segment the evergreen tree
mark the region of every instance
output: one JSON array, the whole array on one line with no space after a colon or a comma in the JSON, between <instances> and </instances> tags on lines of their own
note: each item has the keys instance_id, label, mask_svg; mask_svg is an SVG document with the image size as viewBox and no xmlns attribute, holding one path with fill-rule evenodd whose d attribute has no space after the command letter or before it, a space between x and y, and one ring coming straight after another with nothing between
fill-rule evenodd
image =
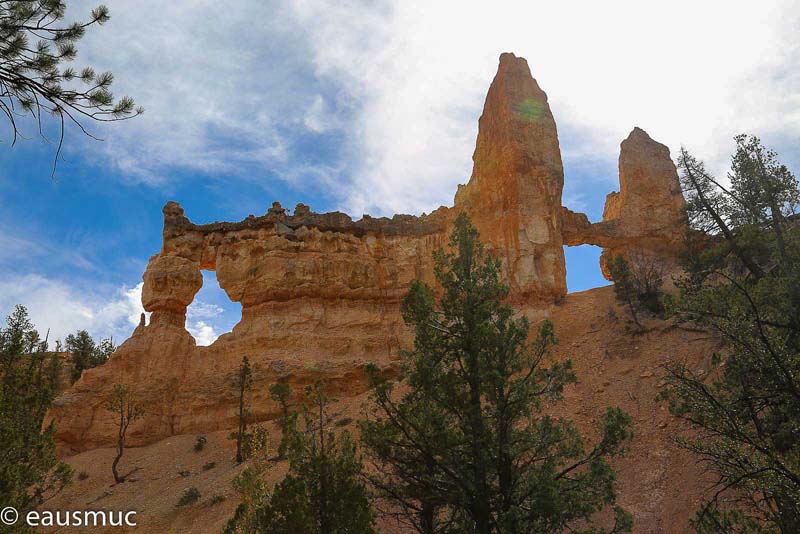
<instances>
[{"instance_id":1,"label":"evergreen tree","mask_svg":"<svg viewBox=\"0 0 800 534\"><path fill-rule=\"evenodd\" d=\"M289 439L291 435L290 429L296 424L296 413L292 413L289 402L291 395L291 389L286 380L280 380L269 387L270 397L280 405L281 414L276 421L280 429L282 437L278 449L278 459L285 459L289 445Z\"/></svg>"},{"instance_id":2,"label":"evergreen tree","mask_svg":"<svg viewBox=\"0 0 800 534\"><path fill-rule=\"evenodd\" d=\"M422 533L447 532L560 532L580 524L590 524L592 514L615 502L615 474L606 459L623 451L623 445L630 435L631 417L617 409L609 409L602 418L599 441L588 450L577 429L568 421L542 413L546 404L560 399L565 385L577 381L569 360L544 366L551 348L557 342L550 321L544 321L533 344L528 342L529 322L524 318L516 318L511 307L503 302L509 290L500 280L499 262L487 256L469 219L462 213L456 220L450 244L452 252L437 251L435 255L435 273L442 290L438 303L434 290L421 282L414 283L403 305L404 321L416 330L414 350L404 354L403 395L395 394L391 383L382 378L374 366L370 371L376 408L374 416L361 422L362 442L376 463L377 475L370 477L395 517ZM627 531L631 526L631 516L617 508L613 531Z\"/></svg>"},{"instance_id":3,"label":"evergreen tree","mask_svg":"<svg viewBox=\"0 0 800 534\"><path fill-rule=\"evenodd\" d=\"M615 295L620 304L627 308L635 324L640 330L643 328L638 316L639 305L638 298L638 292L636 288L634 278L628 263L622 254L613 255L608 263L608 268L614 283L614 289Z\"/></svg>"},{"instance_id":4,"label":"evergreen tree","mask_svg":"<svg viewBox=\"0 0 800 534\"><path fill-rule=\"evenodd\" d=\"M109 89L114 78L110 72L98 73L88 67L78 71L70 64L77 56L76 43L84 36L87 28L109 21L109 9L102 5L93 10L88 21L63 24L67 7L65 0L0 0L0 108L8 120L12 133L12 147L19 137L24 137L20 130L19 118L29 117L33 119L35 129L46 139L47 117L53 117L57 128L58 142L53 167L54 174L62 148L66 125L71 124L87 135L92 136L85 128L86 122L122 120L142 113L144 109L135 106L134 100L126 96L116 100Z\"/></svg>"},{"instance_id":5,"label":"evergreen tree","mask_svg":"<svg viewBox=\"0 0 800 534\"><path fill-rule=\"evenodd\" d=\"M113 338L106 338L97 343L89 363L90 363L91 367L96 367L105 364L110 358L113 353L117 348L113 342Z\"/></svg>"},{"instance_id":6,"label":"evergreen tree","mask_svg":"<svg viewBox=\"0 0 800 534\"><path fill-rule=\"evenodd\" d=\"M290 468L284 479L268 493L258 465L247 469L234 481L243 497L243 501L225 532L236 532L280 534L314 533L325 534L373 534L373 518L367 490L361 479L363 466L357 456L355 446L346 430L337 438L330 429L328 407L330 400L325 393L323 384L319 382L305 392L314 405L303 407L304 428L300 431L295 424L298 418L290 416L286 427Z\"/></svg>"},{"instance_id":7,"label":"evergreen tree","mask_svg":"<svg viewBox=\"0 0 800 534\"><path fill-rule=\"evenodd\" d=\"M695 516L694 525L700 532L800 532L800 279L797 271L800 259L800 230L796 213L800 197L797 180L756 137L737 136L728 186L712 176L699 161L682 148L678 162L687 199L689 219L698 231L690 235L685 260L686 275L680 283L681 295L676 304L680 318L718 332L726 342L725 350L712 356L710 372L701 374L679 363L670 366L664 396L670 400L671 411L688 423L693 432L678 442L703 460L717 476L717 486Z\"/></svg>"},{"instance_id":8,"label":"evergreen tree","mask_svg":"<svg viewBox=\"0 0 800 534\"><path fill-rule=\"evenodd\" d=\"M124 453L127 430L132 423L144 415L144 410L131 389L127 386L116 384L113 388L108 400L105 405L106 410L110 411L115 415L118 433L117 440L117 453L112 464L112 473L116 483L124 482L126 476L120 475L117 468L120 461Z\"/></svg>"},{"instance_id":9,"label":"evergreen tree","mask_svg":"<svg viewBox=\"0 0 800 534\"><path fill-rule=\"evenodd\" d=\"M6 328L0 330L0 427L0 504L17 508L21 517L44 502L47 497L59 491L72 479L72 469L56 457L53 437L55 430L53 423L43 426L44 418L58 391L61 371L61 364L57 353L47 353L47 342L40 339L23 306L17 306L7 320Z\"/></svg>"},{"instance_id":10,"label":"evergreen tree","mask_svg":"<svg viewBox=\"0 0 800 534\"><path fill-rule=\"evenodd\" d=\"M73 382L77 381L85 369L96 367L103 364L108 360L115 349L113 342L109 339L103 339L100 343L96 343L86 330L80 330L73 334L69 334L65 340L65 349L72 354L72 360L73 366L71 378Z\"/></svg>"},{"instance_id":11,"label":"evergreen tree","mask_svg":"<svg viewBox=\"0 0 800 534\"><path fill-rule=\"evenodd\" d=\"M237 450L236 455L236 462L241 464L244 460L244 453L243 449L246 436L246 428L248 412L245 395L248 390L252 387L252 372L248 358L244 356L240 365L237 376L237 384L239 395L238 429L236 435Z\"/></svg>"}]
</instances>

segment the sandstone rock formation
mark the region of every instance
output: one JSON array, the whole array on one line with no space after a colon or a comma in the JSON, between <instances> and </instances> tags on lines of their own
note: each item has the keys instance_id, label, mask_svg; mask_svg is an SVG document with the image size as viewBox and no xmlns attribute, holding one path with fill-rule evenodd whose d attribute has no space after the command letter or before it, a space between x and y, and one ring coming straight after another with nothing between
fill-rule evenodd
<instances>
[{"instance_id":1,"label":"sandstone rock formation","mask_svg":"<svg viewBox=\"0 0 800 534\"><path fill-rule=\"evenodd\" d=\"M239 223L191 224L178 204L171 202L164 207L163 249L151 259L144 275L143 306L152 313L149 324L138 327L107 364L87 373L58 401L51 414L58 421L58 439L71 449L82 450L110 442L114 421L102 408L109 389L115 382L132 385L147 414L130 429L131 444L142 444L173 434L210 431L231 427L236 422L234 376L243 356L248 356L254 367L253 415L257 421L272 418L276 408L266 394L267 386L284 376L302 392L303 387L324 376L336 394L348 396L365 391L364 364L378 361L391 374L398 348L409 341L398 308L413 279L433 280L432 252L446 244L446 229L452 219L452 210L442 209L423 217L396 216L392 219L365 218L355 222L342 213L315 214L300 204L290 216L276 203L264 216L248 218ZM242 303L242 321L209 347L198 346L185 328L186 309L202 284L201 269L214 270L221 287L234 302Z\"/></svg>"},{"instance_id":2,"label":"sandstone rock formation","mask_svg":"<svg viewBox=\"0 0 800 534\"><path fill-rule=\"evenodd\" d=\"M592 244L603 247L601 267L606 278L611 279L606 266L607 259L614 254L622 254L629 257L645 256L658 258L669 268L687 227L685 215L685 201L682 194L676 168L670 157L669 148L655 141L643 130L636 127L621 144L619 163L620 191L611 193L607 196L601 223L590 224L587 217L562 207L563 235L564 243L568 245Z\"/></svg>"},{"instance_id":3,"label":"sandstone rock formation","mask_svg":"<svg viewBox=\"0 0 800 534\"><path fill-rule=\"evenodd\" d=\"M668 150L637 129L623 142L620 160L620 192L609 196L603 222L591 225L586 217L561 207L561 194L564 178L555 123L545 94L533 79L525 59L504 53L481 115L472 176L467 185L459 187L453 208L442 207L429 215L353 220L341 212L318 214L299 203L291 215L276 202L264 215L233 223L193 224L175 201L165 205L162 251L152 257L144 274L143 307L152 314L149 324L141 324L105 365L82 373L82 378L58 399L49 416L57 421L57 438L63 450L85 450L114 442L114 419L102 408L109 391L117 382L131 386L147 412L129 431L130 444L146 444L167 436L231 428L236 423L236 390L232 382L243 356L249 357L255 371L251 410L256 421L272 418L278 409L267 396L267 386L282 376L298 387L325 377L336 396L353 396L365 392L364 365L376 361L388 373L396 372L398 348L410 346L411 337L400 316L400 302L415 278L433 282L432 251L447 245L453 219L462 209L472 217L491 253L500 258L512 293L510 299L520 312L540 318L566 295L563 245L597 244L609 251L644 249L667 255L674 241L673 224L683 205ZM185 328L186 310L202 284L202 270L213 270L225 294L242 305L242 320L209 347L199 347Z\"/></svg>"},{"instance_id":4,"label":"sandstone rock formation","mask_svg":"<svg viewBox=\"0 0 800 534\"><path fill-rule=\"evenodd\" d=\"M145 310L152 312L151 324L162 325L172 325L181 327L185 324L186 310L193 300L196 294L202 286L203 278L199 268L199 264L181 256L154 255L151 259L143 276L144 280L142 295L142 302Z\"/></svg>"},{"instance_id":5,"label":"sandstone rock formation","mask_svg":"<svg viewBox=\"0 0 800 534\"><path fill-rule=\"evenodd\" d=\"M459 187L455 199L455 209L468 212L484 240L503 262L509 284L516 301L536 299L557 300L566 295L566 277L560 214L564 176L555 122L545 94L532 77L526 60L509 53L501 54L498 72L488 92L483 113L479 121L479 132L473 157L474 167L469 184Z\"/></svg>"}]
</instances>

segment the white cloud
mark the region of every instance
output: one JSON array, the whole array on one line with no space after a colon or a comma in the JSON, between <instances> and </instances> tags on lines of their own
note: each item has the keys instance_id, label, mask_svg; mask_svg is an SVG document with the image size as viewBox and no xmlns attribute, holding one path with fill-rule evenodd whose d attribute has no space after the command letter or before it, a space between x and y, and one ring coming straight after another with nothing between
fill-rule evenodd
<instances>
[{"instance_id":1,"label":"white cloud","mask_svg":"<svg viewBox=\"0 0 800 534\"><path fill-rule=\"evenodd\" d=\"M201 320L190 324L187 320L187 329L195 339L198 345L203 346L207 346L213 343L219 336L214 327Z\"/></svg>"},{"instance_id":2,"label":"white cloud","mask_svg":"<svg viewBox=\"0 0 800 534\"><path fill-rule=\"evenodd\" d=\"M20 276L7 276L0 283L0 311L4 317L12 310L14 305L21 304L27 308L32 320L43 336L49 330L49 338L52 342L80 329L85 329L96 339L112 337L117 344L127 338L138 323L142 312L141 298L142 282L133 287L123 286L108 294L94 294L69 285L61 281L36 274L28 274Z\"/></svg>"},{"instance_id":3,"label":"white cloud","mask_svg":"<svg viewBox=\"0 0 800 534\"><path fill-rule=\"evenodd\" d=\"M800 161L793 141L800 136L800 43L795 33L800 24L800 0L740 2L677 0L659 7L633 0L614 2L463 2L295 0L291 3L233 0L224 5L211 0L176 2L111 0L112 22L87 33L80 58L116 73L115 89L131 94L148 109L144 116L104 130L106 155L122 170L149 183L161 183L172 168L216 173L273 171L297 187L312 179L336 196L333 201L352 214L426 211L451 202L456 184L468 180L480 109L501 52L512 51L527 58L534 75L551 98L565 159L614 161L620 140L637 124L675 151L682 142L718 170L727 161L733 135L742 131L761 135L767 143L782 143L786 159ZM309 165L291 144L295 134L328 132L333 127L346 141L340 160ZM94 1L69 3L73 14L87 13ZM616 176L597 177L613 186Z\"/></svg>"},{"instance_id":4,"label":"white cloud","mask_svg":"<svg viewBox=\"0 0 800 534\"><path fill-rule=\"evenodd\" d=\"M219 316L224 312L223 308L215 304L202 301L196 298L189 306L187 309L187 319L202 318L211 318Z\"/></svg>"},{"instance_id":5,"label":"white cloud","mask_svg":"<svg viewBox=\"0 0 800 534\"><path fill-rule=\"evenodd\" d=\"M282 164L286 159L286 140L279 130L287 123L302 122L304 109L313 101L313 96L288 86L297 69L285 52L269 45L277 41L287 44L292 42L292 34L284 34L279 8L264 1L232 0L223 5L210 0L190 0L179 2L111 0L107 2L113 18L104 27L92 27L80 44L77 65L90 64L98 70L110 70L115 74L114 91L118 94L129 94L146 109L145 114L135 119L94 128L106 140L102 144L87 142L81 145L89 150L99 150L130 178L156 185L164 183L172 169L192 170L212 173L245 173L245 165L257 165L263 168ZM96 2L92 0L71 1L68 18L84 19ZM81 139L76 133L71 140Z\"/></svg>"},{"instance_id":6,"label":"white cloud","mask_svg":"<svg viewBox=\"0 0 800 534\"><path fill-rule=\"evenodd\" d=\"M143 281L132 287L124 286L116 291L116 295L112 296L111 300L107 300L98 313L96 319L101 322L110 321L105 324L115 325L121 322L128 328L137 326L140 322L142 313L149 317L150 314L145 312L142 303L142 295Z\"/></svg>"},{"instance_id":7,"label":"white cloud","mask_svg":"<svg viewBox=\"0 0 800 534\"><path fill-rule=\"evenodd\" d=\"M321 95L317 95L312 104L308 109L304 117L304 124L309 130L315 133L323 133L331 129L334 125L333 117L324 99Z\"/></svg>"},{"instance_id":8,"label":"white cloud","mask_svg":"<svg viewBox=\"0 0 800 534\"><path fill-rule=\"evenodd\" d=\"M749 3L677 1L660 8L636 1L608 2L394 2L368 11L360 2L323 2L294 2L295 14L301 24L314 28L309 34L318 75L338 79L363 105L355 123L358 165L345 205L353 212L382 207L384 211L429 209L450 201L456 184L468 180L478 115L500 52L512 51L527 58L535 76L549 96L560 131L565 158L615 158L620 142L636 124L675 150L682 142L718 168L728 159L734 134L745 130L772 139L800 137L800 76L794 67L800 59L800 45L795 33L800 24L799 1Z\"/></svg>"}]
</instances>

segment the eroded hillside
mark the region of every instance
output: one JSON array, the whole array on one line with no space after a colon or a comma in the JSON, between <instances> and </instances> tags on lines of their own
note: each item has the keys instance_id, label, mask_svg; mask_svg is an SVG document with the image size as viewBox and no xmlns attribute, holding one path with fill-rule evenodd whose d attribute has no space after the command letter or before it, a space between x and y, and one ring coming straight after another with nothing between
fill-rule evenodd
<instances>
[{"instance_id":1,"label":"eroded hillside","mask_svg":"<svg viewBox=\"0 0 800 534\"><path fill-rule=\"evenodd\" d=\"M569 295L551 311L560 342L553 358L572 358L580 382L566 390L564 401L556 406L556 413L571 418L585 431L590 431L607 406L620 406L633 416L634 436L626 456L615 462L619 475L619 503L634 514L636 532L683 533L704 486L700 469L686 452L676 448L670 441L681 429L662 402L656 400L663 364L668 361L685 360L695 369L704 369L707 362L703 358L717 348L717 341L702 332L690 332L673 327L664 321L650 320L647 334L633 334L624 310L616 304L611 286ZM212 428L196 430L210 438L203 452L197 453L193 450L196 433L167 437L146 446L127 450L123 463L125 472L135 470L127 483L114 485L109 468L115 452L112 448L99 448L68 457L68 461L78 472L87 472L88 480L78 480L47 506L53 509L136 509L139 532L219 532L236 507L237 497L231 485L232 478L245 467L234 464L235 443L228 438L228 431L211 432ZM344 418L358 419L368 398L362 393L341 397L335 409ZM175 507L182 492L191 487L199 488L201 500L191 507ZM271 475L276 481L285 473L286 466L278 463ZM224 502L212 506L208 501L215 495L227 496ZM202 469L209 461L216 463L213 469ZM395 526L381 524L381 528L391 532ZM277 443L279 432L270 425ZM255 396L265 395L265 391L255 390Z\"/></svg>"}]
</instances>

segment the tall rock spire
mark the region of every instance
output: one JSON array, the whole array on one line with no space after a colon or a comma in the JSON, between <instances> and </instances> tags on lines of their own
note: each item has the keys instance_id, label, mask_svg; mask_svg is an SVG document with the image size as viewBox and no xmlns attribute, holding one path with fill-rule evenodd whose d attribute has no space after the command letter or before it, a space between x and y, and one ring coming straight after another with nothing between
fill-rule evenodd
<instances>
[{"instance_id":1,"label":"tall rock spire","mask_svg":"<svg viewBox=\"0 0 800 534\"><path fill-rule=\"evenodd\" d=\"M621 144L619 163L620 190L607 195L602 222L591 224L586 215L563 209L562 232L565 244L574 246L588 243L602 247L603 251L600 260L601 271L608 280L613 279L607 265L613 256L621 254L631 262L641 265L645 262L669 271L677 266L676 259L688 227L685 205L676 168L671 159L668 147L654 140L641 128L636 127Z\"/></svg>"},{"instance_id":2,"label":"tall rock spire","mask_svg":"<svg viewBox=\"0 0 800 534\"><path fill-rule=\"evenodd\" d=\"M635 127L620 146L619 167L620 191L611 193L607 196L601 226L605 233L621 237L604 247L600 262L604 276L611 281L608 263L612 255L623 254L630 262L654 261L645 257L657 258L666 267L672 267L681 241L688 227L685 210L685 203L676 168L671 158L668 147L654 140L641 128Z\"/></svg>"},{"instance_id":3,"label":"tall rock spire","mask_svg":"<svg viewBox=\"0 0 800 534\"><path fill-rule=\"evenodd\" d=\"M472 177L466 186L460 186L455 198L455 209L467 211L493 255L502 259L504 268L516 300L557 300L566 293L566 280L561 231L561 199L564 177L556 127L546 96L532 76L526 60L508 52L500 56L499 68L488 92L479 125Z\"/></svg>"},{"instance_id":4,"label":"tall rock spire","mask_svg":"<svg viewBox=\"0 0 800 534\"><path fill-rule=\"evenodd\" d=\"M656 235L671 238L676 235L676 223L681 223L684 216L685 204L676 168L671 159L668 147L654 140L641 128L635 127L630 134L621 144L619 167L620 190L617 198L607 202L603 220L620 219L625 220L630 232L636 235Z\"/></svg>"}]
</instances>

